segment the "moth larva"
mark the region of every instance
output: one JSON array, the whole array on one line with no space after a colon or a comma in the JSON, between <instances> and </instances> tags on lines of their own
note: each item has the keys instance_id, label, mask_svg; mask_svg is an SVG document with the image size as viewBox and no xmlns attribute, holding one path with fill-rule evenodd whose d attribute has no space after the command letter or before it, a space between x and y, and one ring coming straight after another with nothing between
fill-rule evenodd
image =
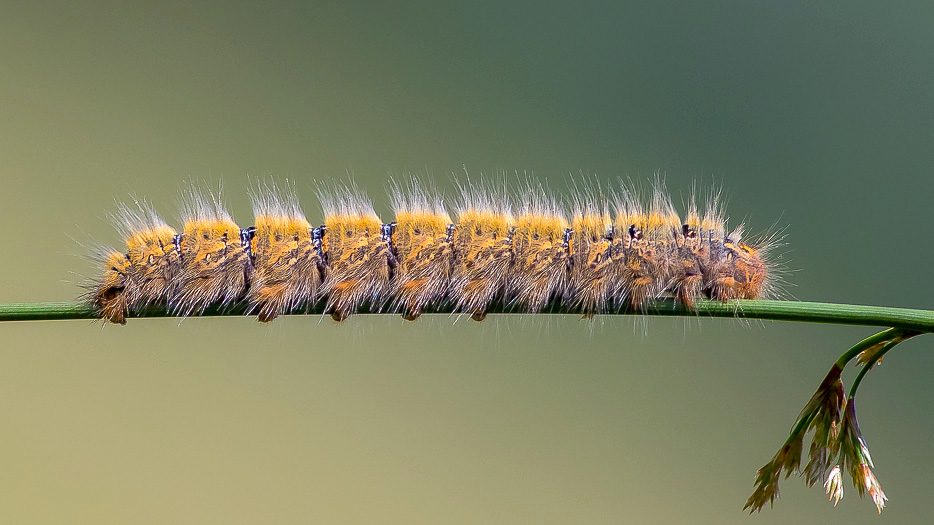
<instances>
[{"instance_id":1,"label":"moth larva","mask_svg":"<svg viewBox=\"0 0 934 525\"><path fill-rule=\"evenodd\" d=\"M771 297L777 280L769 252L778 244L771 238L754 244L742 240L743 226L728 231L718 192L710 192L701 211L692 195L682 221L661 181L656 180L646 199L632 187L622 185L607 197L599 186L575 190L570 221L558 200L540 183L527 179L512 196L488 183L462 185L454 222L450 219L439 192L415 177L403 184L391 183L390 201L395 220L382 222L369 199L354 184L329 186L320 190L325 225L315 228L305 217L292 186L260 185L252 190L254 225L240 229L214 193L193 189L183 197L183 231L179 235L143 201L120 207L114 217L126 242L125 253L107 249L100 257L104 272L91 287L90 298L104 319L123 324L127 313L150 304L161 305L182 316L201 313L208 307L242 302L264 322L322 300L331 318L340 321L367 305L372 312L388 306L409 321L444 303L481 321L493 302L519 312L538 312L554 301L569 305L588 317L614 308L639 309L649 300L670 296L690 307L699 297L724 300ZM515 217L510 202L518 203Z\"/></svg>"}]
</instances>

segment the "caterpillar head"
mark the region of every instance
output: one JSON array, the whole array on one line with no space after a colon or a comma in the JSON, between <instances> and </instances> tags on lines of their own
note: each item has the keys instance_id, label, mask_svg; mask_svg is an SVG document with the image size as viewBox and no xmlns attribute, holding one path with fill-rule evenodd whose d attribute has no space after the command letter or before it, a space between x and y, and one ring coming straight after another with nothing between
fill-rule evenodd
<instances>
[{"instance_id":1,"label":"caterpillar head","mask_svg":"<svg viewBox=\"0 0 934 525\"><path fill-rule=\"evenodd\" d=\"M128 265L128 257L114 250L106 255L104 273L92 295L93 304L100 312L103 318L113 323L123 325L127 324L125 318L129 305L126 293L126 273Z\"/></svg>"},{"instance_id":2,"label":"caterpillar head","mask_svg":"<svg viewBox=\"0 0 934 525\"><path fill-rule=\"evenodd\" d=\"M744 299L756 299L762 297L769 275L768 267L759 250L743 243L733 245L727 244L726 247L732 250L733 258L733 294L735 298Z\"/></svg>"}]
</instances>

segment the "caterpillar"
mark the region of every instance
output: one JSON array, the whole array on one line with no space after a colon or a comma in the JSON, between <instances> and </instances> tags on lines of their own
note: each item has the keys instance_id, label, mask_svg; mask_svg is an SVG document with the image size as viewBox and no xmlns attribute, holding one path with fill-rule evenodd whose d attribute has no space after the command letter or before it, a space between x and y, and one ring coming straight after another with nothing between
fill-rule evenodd
<instances>
[{"instance_id":1,"label":"caterpillar","mask_svg":"<svg viewBox=\"0 0 934 525\"><path fill-rule=\"evenodd\" d=\"M392 311L414 321L425 311L446 304L480 322L491 304L499 303L521 312L537 313L554 301L567 305L588 317L616 308L640 309L648 300L669 296L689 307L700 297L722 301L774 297L777 289L776 264L770 256L777 243L773 234L755 243L743 240L743 225L729 231L719 192L710 191L701 209L692 193L682 221L662 181L656 180L647 194L623 183L608 191L592 186L577 192L568 211L542 184L528 179L512 194L491 184L462 184L452 220L440 191L413 177L403 183L389 183L393 221L382 222L371 201L354 183L324 185L318 192L325 222L313 227L304 214L293 185L259 184L249 192L254 214L253 225L242 229L227 211L218 192L192 187L182 195L182 232L175 231L145 199L119 205L112 217L126 244L125 250L107 250L99 257L103 273L89 285L88 297L104 320L123 325L130 311L158 304L181 317L202 314L208 307L241 303L263 323L321 302L334 321L342 321L366 305L369 311Z\"/></svg>"}]
</instances>

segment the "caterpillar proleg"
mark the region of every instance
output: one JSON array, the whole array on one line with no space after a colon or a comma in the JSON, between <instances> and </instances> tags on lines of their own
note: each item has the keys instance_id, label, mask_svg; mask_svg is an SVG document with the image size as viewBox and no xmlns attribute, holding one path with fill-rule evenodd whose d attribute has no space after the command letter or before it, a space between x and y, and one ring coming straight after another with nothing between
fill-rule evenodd
<instances>
[{"instance_id":1,"label":"caterpillar proleg","mask_svg":"<svg viewBox=\"0 0 934 525\"><path fill-rule=\"evenodd\" d=\"M119 207L113 218L126 241L125 251L110 250L101 255L102 275L91 285L90 298L103 319L122 324L131 310L158 304L181 316L197 315L209 307L245 302L262 322L322 301L333 320L342 321L366 304L369 311L391 310L415 321L423 312L444 304L479 321L485 317L490 304L498 302L517 312L534 313L557 301L589 316L617 308L639 309L647 300L670 296L688 306L701 296L717 300L769 298L775 294L776 266L769 254L777 244L773 238L751 243L742 239L742 225L729 232L719 193L711 191L700 208L692 194L682 220L662 182L656 180L647 196L624 183L606 193L598 187L586 187L573 196L570 216L543 184L528 179L513 192L486 183L461 185L453 222L440 193L415 177L403 183L391 182L389 199L395 218L385 223L377 214L371 201L355 184L333 184L318 190L325 223L317 228L305 218L293 185L258 184L250 192L255 217L252 226L240 228L225 208L218 193L191 188L183 197L181 234L168 225L145 200Z\"/></svg>"}]
</instances>

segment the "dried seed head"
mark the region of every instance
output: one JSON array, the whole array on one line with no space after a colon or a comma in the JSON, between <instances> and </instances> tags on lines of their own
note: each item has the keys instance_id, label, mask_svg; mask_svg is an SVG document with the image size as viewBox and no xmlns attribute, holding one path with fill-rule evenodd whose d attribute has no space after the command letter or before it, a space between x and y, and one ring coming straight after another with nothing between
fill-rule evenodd
<instances>
[{"instance_id":1,"label":"dried seed head","mask_svg":"<svg viewBox=\"0 0 934 525\"><path fill-rule=\"evenodd\" d=\"M826 492L829 496L829 498L835 506L843 496L843 486L841 469L839 465L835 465L831 470L824 484Z\"/></svg>"}]
</instances>

